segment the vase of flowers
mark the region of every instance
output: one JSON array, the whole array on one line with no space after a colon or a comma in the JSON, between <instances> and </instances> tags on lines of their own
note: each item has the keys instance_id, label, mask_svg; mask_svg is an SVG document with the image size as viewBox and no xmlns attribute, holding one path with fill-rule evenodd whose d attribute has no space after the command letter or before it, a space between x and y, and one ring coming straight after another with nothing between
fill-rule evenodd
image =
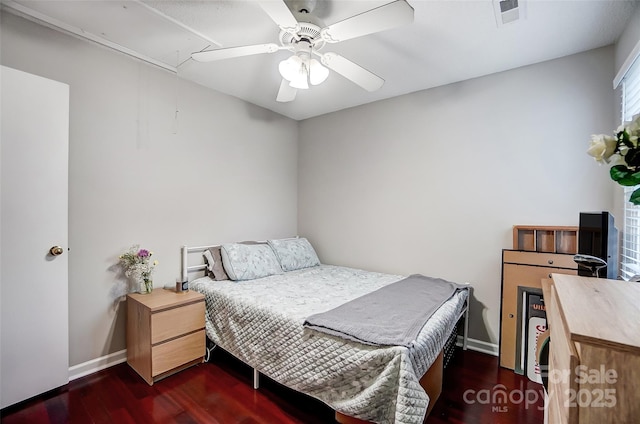
<instances>
[{"instance_id":1,"label":"vase of flowers","mask_svg":"<svg viewBox=\"0 0 640 424\"><path fill-rule=\"evenodd\" d=\"M612 163L610 174L611 178L620 185L634 187L640 185L640 113L632 118L631 122L626 122L620 126L614 134L614 136L601 134L597 135L592 135L590 145L587 153L592 156L600 163ZM629 201L636 205L640 205L640 188L636 188L631 195Z\"/></svg>"},{"instance_id":2,"label":"vase of flowers","mask_svg":"<svg viewBox=\"0 0 640 424\"><path fill-rule=\"evenodd\" d=\"M139 248L139 245L134 245L126 252L119 257L121 263L125 270L125 275L133 281L139 289L139 293L146 294L151 293L153 289L153 282L152 275L155 267L159 262L156 260L151 261L152 252L146 249Z\"/></svg>"}]
</instances>

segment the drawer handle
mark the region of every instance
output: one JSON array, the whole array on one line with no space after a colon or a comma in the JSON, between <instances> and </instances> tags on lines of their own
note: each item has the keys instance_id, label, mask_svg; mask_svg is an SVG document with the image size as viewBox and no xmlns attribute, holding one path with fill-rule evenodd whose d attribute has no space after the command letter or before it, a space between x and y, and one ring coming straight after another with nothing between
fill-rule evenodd
<instances>
[{"instance_id":1,"label":"drawer handle","mask_svg":"<svg viewBox=\"0 0 640 424\"><path fill-rule=\"evenodd\" d=\"M552 278L552 276L550 272L548 275L548 278Z\"/></svg>"},{"instance_id":2,"label":"drawer handle","mask_svg":"<svg viewBox=\"0 0 640 424\"><path fill-rule=\"evenodd\" d=\"M553 264L553 260L551 259L549 259L548 262L548 264Z\"/></svg>"}]
</instances>

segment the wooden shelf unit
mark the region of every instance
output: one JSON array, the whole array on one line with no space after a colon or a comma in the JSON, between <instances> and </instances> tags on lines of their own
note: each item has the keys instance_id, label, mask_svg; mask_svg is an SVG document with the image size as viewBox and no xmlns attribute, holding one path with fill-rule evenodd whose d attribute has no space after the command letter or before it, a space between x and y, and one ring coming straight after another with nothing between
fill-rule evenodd
<instances>
[{"instance_id":1,"label":"wooden shelf unit","mask_svg":"<svg viewBox=\"0 0 640 424\"><path fill-rule=\"evenodd\" d=\"M511 369L518 373L523 373L522 364L523 355L519 332L522 326L522 300L519 295L519 291L540 292L542 287L541 280L551 278L551 273L577 275L579 269L573 259L578 249L578 226L552 226L514 225L513 230L513 250L503 249L502 272L500 336L500 365L505 368Z\"/></svg>"},{"instance_id":2,"label":"wooden shelf unit","mask_svg":"<svg viewBox=\"0 0 640 424\"><path fill-rule=\"evenodd\" d=\"M513 227L513 249L527 251L553 253L576 254L578 245L578 226L535 226L517 225Z\"/></svg>"}]
</instances>

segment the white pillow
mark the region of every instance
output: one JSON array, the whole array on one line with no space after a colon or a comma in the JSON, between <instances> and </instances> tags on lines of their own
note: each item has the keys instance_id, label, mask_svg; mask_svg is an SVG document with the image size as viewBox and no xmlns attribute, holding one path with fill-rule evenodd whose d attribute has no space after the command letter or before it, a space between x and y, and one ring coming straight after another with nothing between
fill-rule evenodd
<instances>
[{"instance_id":1,"label":"white pillow","mask_svg":"<svg viewBox=\"0 0 640 424\"><path fill-rule=\"evenodd\" d=\"M221 251L222 261L226 272L231 280L248 280L255 279L282 273L282 269L271 247L267 244L255 244L251 245L235 243L221 245Z\"/></svg>"},{"instance_id":2,"label":"white pillow","mask_svg":"<svg viewBox=\"0 0 640 424\"><path fill-rule=\"evenodd\" d=\"M289 239L269 240L267 241L275 253L279 261L280 265L284 271L291 271L320 265L320 262L314 249L305 237Z\"/></svg>"}]
</instances>

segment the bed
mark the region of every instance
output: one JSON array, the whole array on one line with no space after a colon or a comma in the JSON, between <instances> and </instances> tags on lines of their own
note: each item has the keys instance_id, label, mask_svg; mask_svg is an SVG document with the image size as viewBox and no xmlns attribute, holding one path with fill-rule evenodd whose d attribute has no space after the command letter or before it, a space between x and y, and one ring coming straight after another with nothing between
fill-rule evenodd
<instances>
[{"instance_id":1,"label":"bed","mask_svg":"<svg viewBox=\"0 0 640 424\"><path fill-rule=\"evenodd\" d=\"M307 318L333 309L402 280L406 277L318 263L312 266L288 270L283 261L282 272L255 278L242 278L238 281L217 279L207 275L207 265L203 264L202 253L220 246L182 247L182 279L189 282L189 288L205 295L206 332L208 340L254 368L254 387L258 388L258 378L261 373L288 387L321 400L334 409L338 422L366 422L412 424L422 422L441 390L443 347L455 332L459 320L464 319L463 346L466 350L470 286L458 290L436 310L407 346L382 346L351 340L309 328ZM204 272L205 276L190 279L191 274Z\"/></svg>"}]
</instances>

